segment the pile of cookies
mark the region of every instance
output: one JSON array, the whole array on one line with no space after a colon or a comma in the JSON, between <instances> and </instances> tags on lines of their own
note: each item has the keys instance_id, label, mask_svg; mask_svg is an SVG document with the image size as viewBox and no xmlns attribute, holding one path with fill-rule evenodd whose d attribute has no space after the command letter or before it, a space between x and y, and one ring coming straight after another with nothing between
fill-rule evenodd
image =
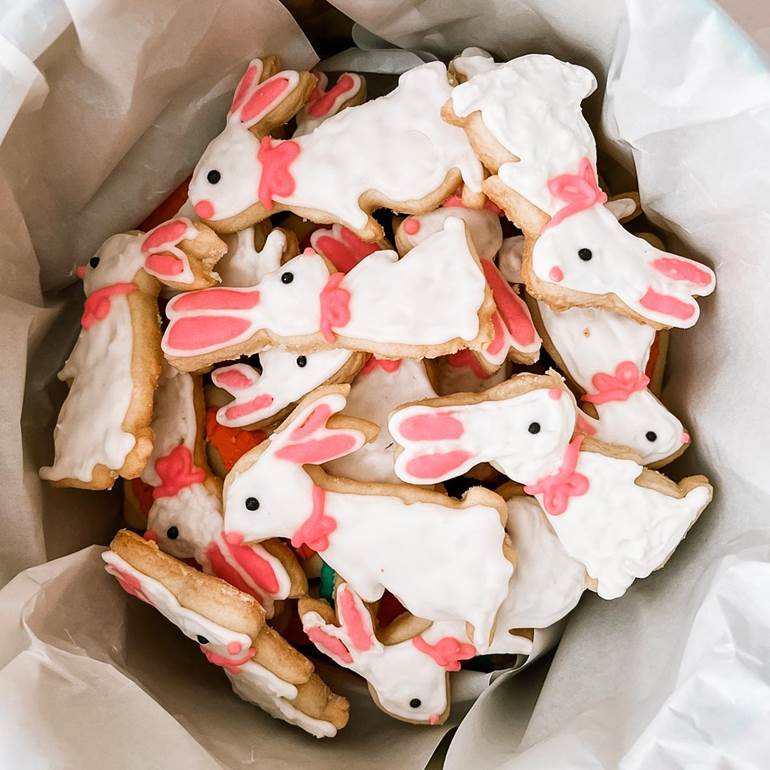
<instances>
[{"instance_id":1,"label":"pile of cookies","mask_svg":"<svg viewBox=\"0 0 770 770\"><path fill-rule=\"evenodd\" d=\"M703 475L674 482L656 470L688 448L691 436L659 399L668 328L691 328L700 313L694 297L712 293L716 278L705 265L666 252L656 236L625 229L640 211L635 193L608 199L597 174L595 141L580 106L597 85L590 71L541 54L499 63L479 49L468 49L450 63L430 62L404 73L392 93L367 102L363 77L346 72L331 87L323 74L282 70L276 56L252 60L236 89L224 131L210 143L194 170L182 211L148 231L114 235L78 270L86 293L80 336L59 377L71 385L54 432L55 460L39 474L55 485L107 490L123 478L126 520L144 536L121 529L102 558L127 592L157 608L225 672L239 696L318 737L334 735L348 721L348 702L330 690L298 647L325 656L365 678L376 705L399 720L440 725L450 712L449 674L479 655L529 655L534 631L563 619L587 589L611 600L664 564L711 499L713 489Z\"/></svg>"}]
</instances>

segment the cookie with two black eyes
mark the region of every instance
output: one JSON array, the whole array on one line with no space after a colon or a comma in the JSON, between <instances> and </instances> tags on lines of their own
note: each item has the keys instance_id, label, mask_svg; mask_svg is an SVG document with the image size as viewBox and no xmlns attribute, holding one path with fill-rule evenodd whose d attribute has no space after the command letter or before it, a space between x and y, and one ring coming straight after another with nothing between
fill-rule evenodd
<instances>
[{"instance_id":1,"label":"cookie with two black eyes","mask_svg":"<svg viewBox=\"0 0 770 770\"><path fill-rule=\"evenodd\" d=\"M125 591L154 607L198 645L209 662L222 667L239 697L254 703L271 715L298 726L317 737L331 737L348 722L348 701L333 693L314 671L314 665L265 623L265 613L256 599L216 577L204 574L160 551L156 544L125 530L120 530L103 556L107 571L116 578Z\"/></svg>"}]
</instances>

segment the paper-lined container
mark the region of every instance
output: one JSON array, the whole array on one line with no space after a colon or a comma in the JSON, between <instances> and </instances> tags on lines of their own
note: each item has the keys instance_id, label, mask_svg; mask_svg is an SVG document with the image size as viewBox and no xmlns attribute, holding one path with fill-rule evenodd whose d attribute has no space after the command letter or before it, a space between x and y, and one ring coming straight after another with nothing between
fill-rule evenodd
<instances>
[{"instance_id":1,"label":"paper-lined container","mask_svg":"<svg viewBox=\"0 0 770 770\"><path fill-rule=\"evenodd\" d=\"M549 52L593 69L601 84L586 107L604 153L617 161L612 191L623 191L635 174L648 219L674 234L679 250L717 269L718 292L701 303L703 314L694 330L673 334L664 399L692 430L694 445L669 475L706 472L716 484L717 497L663 571L635 584L624 598L610 603L588 595L571 617L550 668L542 662L517 675L464 672L454 678L452 720L440 728L416 728L390 719L373 707L362 680L321 664L322 675L351 700L351 723L336 739L319 743L232 696L226 678L153 609L124 596L102 570L99 549L117 527L117 495L48 488L38 481L35 469L50 459L52 425L65 389L54 377L75 338L83 294L69 272L111 233L134 227L188 174L207 141L218 131L232 90L246 60L277 51L291 68L310 68L318 56L284 8L269 0L194 2L22 0L0 18L0 197L2 366L3 421L0 579L39 563L0 591L0 763L11 767L210 768L222 767L423 768L448 730L461 722L447 749L445 767L765 767L770 668L768 451L763 429L770 420L765 390L770 364L765 296L769 283L770 71L742 29L708 0L599 2L472 0L460 4L335 2L339 9L361 25L352 32L360 49L340 55L323 66L392 74L432 56L449 57L468 45L484 46L503 59L529 52ZM769 40L762 10L749 3L731 10L760 43ZM318 9L295 2L297 16Z\"/></svg>"}]
</instances>

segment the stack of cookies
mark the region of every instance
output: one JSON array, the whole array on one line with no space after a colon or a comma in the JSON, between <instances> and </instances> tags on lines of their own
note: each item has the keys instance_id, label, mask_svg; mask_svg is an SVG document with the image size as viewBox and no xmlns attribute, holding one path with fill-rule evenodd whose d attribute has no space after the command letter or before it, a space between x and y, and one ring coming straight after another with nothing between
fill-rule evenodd
<instances>
[{"instance_id":1,"label":"stack of cookies","mask_svg":"<svg viewBox=\"0 0 770 770\"><path fill-rule=\"evenodd\" d=\"M449 675L479 656L530 654L534 629L545 629L570 613L586 589L612 600L663 565L712 498L712 487L703 475L674 482L658 471L692 443L683 425L659 400L669 328L689 329L700 316L695 298L715 290L714 272L700 263L667 252L656 235L639 231L636 193L608 197L597 171L596 143L580 107L597 85L589 70L540 54L499 63L480 49L468 49L450 63L430 62L404 73L392 93L367 102L364 77L345 72L331 85L324 74L283 70L275 55L251 61L235 91L223 132L209 144L188 182L186 203L175 216L147 230L114 235L79 269L86 295L79 338L59 377L71 385L54 432L54 461L39 474L55 485L102 490L122 481L127 528L119 532L102 558L124 590L157 609L221 668L240 697L318 737L331 737L348 722L348 702L327 687L304 652L323 655L366 679L375 704L395 718L420 724L442 724L450 713Z\"/></svg>"}]
</instances>

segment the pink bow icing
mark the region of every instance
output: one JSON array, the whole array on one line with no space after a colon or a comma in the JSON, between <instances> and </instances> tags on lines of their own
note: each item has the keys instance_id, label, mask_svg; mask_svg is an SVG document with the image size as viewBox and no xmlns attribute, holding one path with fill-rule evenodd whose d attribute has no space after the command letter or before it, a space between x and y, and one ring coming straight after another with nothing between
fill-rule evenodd
<instances>
[{"instance_id":1,"label":"pink bow icing","mask_svg":"<svg viewBox=\"0 0 770 770\"><path fill-rule=\"evenodd\" d=\"M127 294L131 293L137 289L136 285L132 283L119 283L103 287L93 292L86 299L83 313L81 317L81 324L84 329L88 330L97 321L104 320L109 314L111 307L111 298L116 295Z\"/></svg>"},{"instance_id":2,"label":"pink bow icing","mask_svg":"<svg viewBox=\"0 0 770 770\"><path fill-rule=\"evenodd\" d=\"M596 373L592 378L592 383L596 392L584 395L582 400L596 404L601 404L611 401L626 401L633 393L646 389L650 381L649 377L640 371L636 364L631 361L623 361L616 366L614 375L603 372Z\"/></svg>"},{"instance_id":3,"label":"pink bow icing","mask_svg":"<svg viewBox=\"0 0 770 770\"><path fill-rule=\"evenodd\" d=\"M340 271L331 275L320 295L321 323L321 331L325 339L332 344L337 337L332 327L343 327L349 322L351 317L349 305L350 301L350 292L339 286L346 275Z\"/></svg>"},{"instance_id":4,"label":"pink bow icing","mask_svg":"<svg viewBox=\"0 0 770 770\"><path fill-rule=\"evenodd\" d=\"M155 469L162 482L154 488L153 493L153 499L176 496L182 489L204 481L206 477L206 473L204 469L195 466L191 450L181 443L166 455L157 459L155 463Z\"/></svg>"},{"instance_id":5,"label":"pink bow icing","mask_svg":"<svg viewBox=\"0 0 770 770\"><path fill-rule=\"evenodd\" d=\"M379 368L389 374L395 373L400 367L401 363L401 359L380 359L373 355L372 354L361 370L360 375L368 374Z\"/></svg>"},{"instance_id":6,"label":"pink bow icing","mask_svg":"<svg viewBox=\"0 0 770 770\"><path fill-rule=\"evenodd\" d=\"M524 491L531 495L543 494L543 508L549 514L554 516L563 514L567 509L571 497L582 496L588 491L590 485L589 480L585 475L575 472L581 446L584 436L578 434L566 448L561 467L556 473L544 477L532 485L525 486Z\"/></svg>"},{"instance_id":7,"label":"pink bow icing","mask_svg":"<svg viewBox=\"0 0 770 770\"><path fill-rule=\"evenodd\" d=\"M566 218L581 211L588 209L598 203L603 205L607 200L607 196L598 185L593 167L589 159L584 157L580 160L577 174L563 174L548 180L548 189L555 198L565 201L567 205L555 213L546 225L544 229L556 226Z\"/></svg>"},{"instance_id":8,"label":"pink bow icing","mask_svg":"<svg viewBox=\"0 0 770 770\"><path fill-rule=\"evenodd\" d=\"M314 485L312 493L313 508L311 514L294 533L291 539L291 544L294 548L298 548L304 544L316 552L325 551L329 546L329 535L336 530L337 524L334 518L325 514L325 491L320 487Z\"/></svg>"},{"instance_id":9,"label":"pink bow icing","mask_svg":"<svg viewBox=\"0 0 770 770\"><path fill-rule=\"evenodd\" d=\"M437 665L449 671L460 671L460 661L473 658L476 653L476 649L472 644L461 641L453 637L444 637L433 644L428 643L421 635L412 639L413 644L417 649L433 658Z\"/></svg>"}]
</instances>

